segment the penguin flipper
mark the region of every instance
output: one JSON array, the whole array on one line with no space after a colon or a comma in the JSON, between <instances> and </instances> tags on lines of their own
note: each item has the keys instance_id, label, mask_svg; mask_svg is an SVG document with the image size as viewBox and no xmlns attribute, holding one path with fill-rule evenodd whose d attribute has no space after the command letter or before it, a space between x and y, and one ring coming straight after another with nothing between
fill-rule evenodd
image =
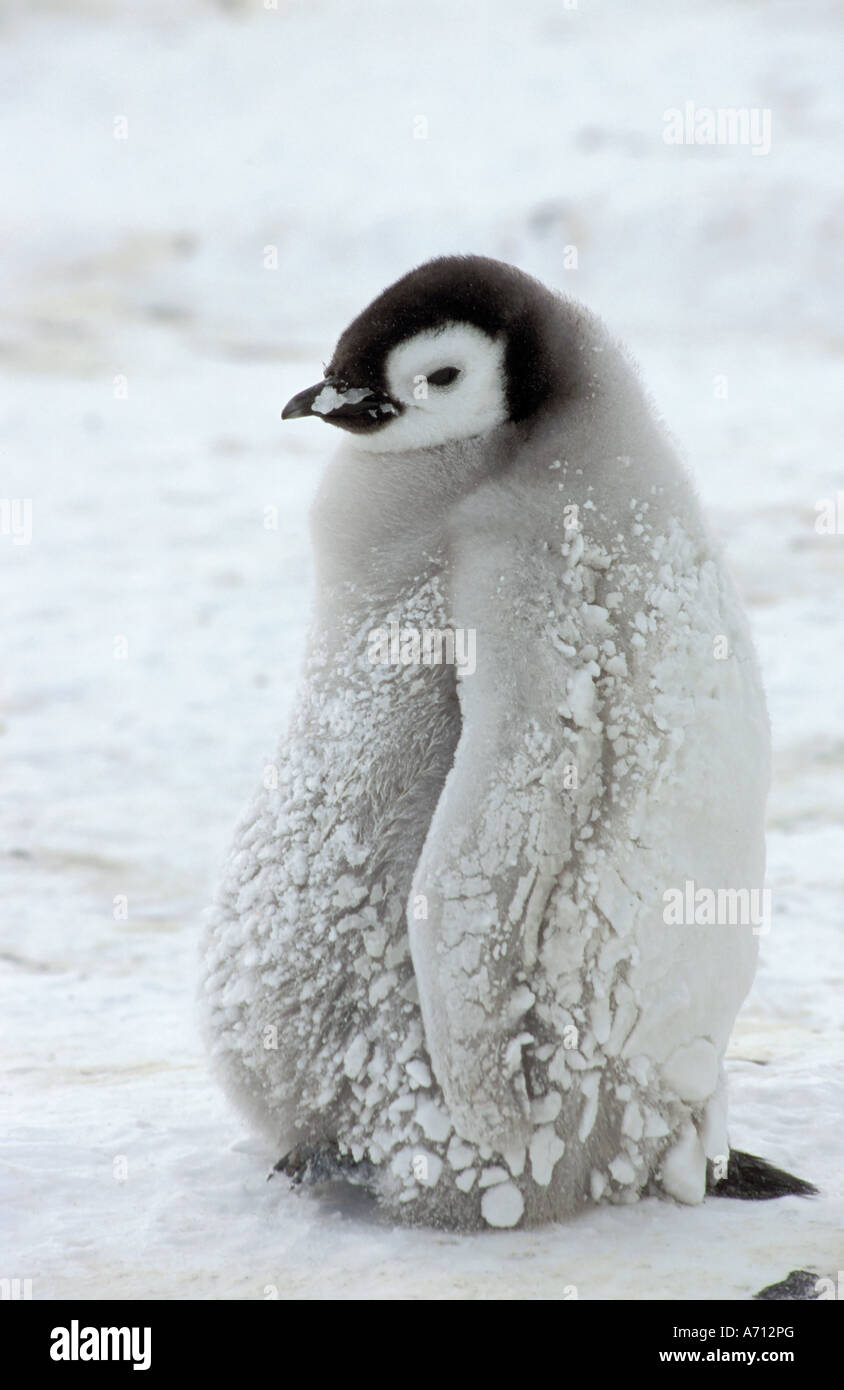
<instances>
[{"instance_id":1,"label":"penguin flipper","mask_svg":"<svg viewBox=\"0 0 844 1390\"><path fill-rule=\"evenodd\" d=\"M524 1143L530 1132L530 1103L523 1051L533 1045L531 980L535 978L549 900L571 860L575 825L589 818L601 755L601 737L560 709L570 669L564 650L547 639L547 603L536 600L559 582L539 553L514 541L521 523L511 500L492 498L475 530L472 516L463 516L455 530L451 600L455 626L482 634L473 671L457 669L462 727L453 762L434 811L412 883L408 907L409 937L428 1049L433 1069L459 1134L501 1152ZM574 788L566 779L573 764L578 773Z\"/></svg>"},{"instance_id":2,"label":"penguin flipper","mask_svg":"<svg viewBox=\"0 0 844 1390\"><path fill-rule=\"evenodd\" d=\"M711 1195L746 1200L769 1200L788 1195L809 1196L817 1194L818 1190L814 1185L780 1169L761 1158L738 1150L730 1149L726 1176L717 1181L713 1178L710 1164L707 1180L707 1192Z\"/></svg>"}]
</instances>

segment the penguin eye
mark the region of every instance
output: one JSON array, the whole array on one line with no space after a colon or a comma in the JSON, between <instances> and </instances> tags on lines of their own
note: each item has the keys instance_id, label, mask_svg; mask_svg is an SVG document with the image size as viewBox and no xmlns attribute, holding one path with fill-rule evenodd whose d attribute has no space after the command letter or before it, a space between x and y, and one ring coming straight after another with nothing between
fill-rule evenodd
<instances>
[{"instance_id":1,"label":"penguin eye","mask_svg":"<svg viewBox=\"0 0 844 1390\"><path fill-rule=\"evenodd\" d=\"M428 384L436 387L447 386L453 383L459 375L459 369L449 366L438 370L429 374L427 378Z\"/></svg>"}]
</instances>

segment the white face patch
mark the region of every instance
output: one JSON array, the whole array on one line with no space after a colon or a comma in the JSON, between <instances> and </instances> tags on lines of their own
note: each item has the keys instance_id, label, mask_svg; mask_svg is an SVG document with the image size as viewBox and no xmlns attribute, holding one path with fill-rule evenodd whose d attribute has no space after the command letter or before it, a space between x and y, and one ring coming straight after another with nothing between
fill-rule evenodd
<instances>
[{"instance_id":1,"label":"white face patch","mask_svg":"<svg viewBox=\"0 0 844 1390\"><path fill-rule=\"evenodd\" d=\"M352 437L353 446L372 451L402 451L438 445L487 433L508 418L504 361L506 343L503 334L494 339L472 325L461 322L423 331L392 349L387 359L385 375L389 394L403 405L402 413L379 429ZM451 376L456 369L457 375L448 384L436 385L437 374Z\"/></svg>"}]
</instances>

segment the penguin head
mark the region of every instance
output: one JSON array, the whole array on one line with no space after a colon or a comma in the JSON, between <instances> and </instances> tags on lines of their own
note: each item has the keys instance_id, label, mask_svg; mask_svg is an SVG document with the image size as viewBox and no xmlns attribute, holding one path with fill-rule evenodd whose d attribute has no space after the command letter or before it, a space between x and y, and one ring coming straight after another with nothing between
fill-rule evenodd
<instances>
[{"instance_id":1,"label":"penguin head","mask_svg":"<svg viewBox=\"0 0 844 1390\"><path fill-rule=\"evenodd\" d=\"M529 420L562 385L552 346L552 322L558 302L544 287L516 268L488 258L463 256L438 258L409 273L377 297L342 333L323 381L294 396L281 413L284 420L313 414L352 433L357 447L373 451L403 452L485 435L504 423Z\"/></svg>"}]
</instances>

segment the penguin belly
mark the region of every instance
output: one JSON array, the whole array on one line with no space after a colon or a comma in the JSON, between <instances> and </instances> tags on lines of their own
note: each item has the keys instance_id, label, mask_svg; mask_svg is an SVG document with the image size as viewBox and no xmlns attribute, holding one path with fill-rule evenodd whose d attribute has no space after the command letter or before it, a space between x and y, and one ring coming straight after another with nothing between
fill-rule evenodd
<instances>
[{"instance_id":1,"label":"penguin belly","mask_svg":"<svg viewBox=\"0 0 844 1390\"><path fill-rule=\"evenodd\" d=\"M230 1098L281 1149L331 1143L342 1156L369 1165L374 1191L399 1215L437 1222L447 1188L447 1225L479 1225L479 1205L453 1184L461 1169L450 1169L446 1156L453 1133L427 1055L405 920L413 873L461 731L454 665L371 664L367 639L375 602L327 634L319 621L300 701L276 763L241 823L206 933L203 1013L212 1061ZM411 619L417 629L443 629L444 615L430 583L422 591L396 598L383 624ZM462 1146L451 1142L459 1165Z\"/></svg>"},{"instance_id":2,"label":"penguin belly","mask_svg":"<svg viewBox=\"0 0 844 1390\"><path fill-rule=\"evenodd\" d=\"M461 734L454 666L371 664L367 632L392 621L442 629L447 613L441 573L390 604L358 594L343 621L317 625L302 693L282 752L240 826L206 937L205 1015L213 1059L229 1095L284 1152L298 1144L329 1146L367 1172L367 1183L395 1219L453 1229L534 1225L572 1215L594 1201L630 1202L654 1190L690 1203L703 1199L707 1159L727 1154L721 1062L735 1015L753 976L758 938L749 927L666 920L667 894L685 890L762 885L764 781L753 770L767 759L767 722L753 656L729 583L713 559L704 564L692 622L655 624L636 642L621 620L612 628L629 661L595 717L600 814L574 846L550 896L523 984L533 1002L522 1023L531 1044L524 1054L531 1137L506 1151L469 1141L456 1131L429 1057L408 936L408 916L424 931L425 904L412 899L412 879ZM712 636L730 633L730 660L712 663Z\"/></svg>"}]
</instances>

